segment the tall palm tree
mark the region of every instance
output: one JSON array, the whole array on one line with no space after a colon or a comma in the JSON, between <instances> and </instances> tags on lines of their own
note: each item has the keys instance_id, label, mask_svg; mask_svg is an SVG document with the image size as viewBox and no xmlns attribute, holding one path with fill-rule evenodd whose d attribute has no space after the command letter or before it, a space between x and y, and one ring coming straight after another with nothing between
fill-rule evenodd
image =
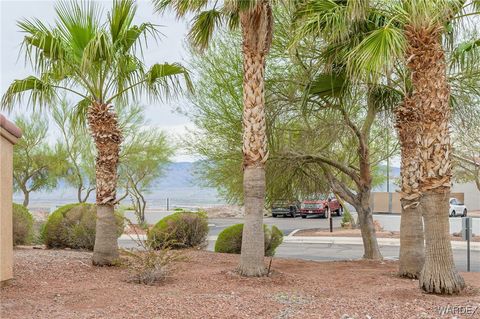
<instances>
[{"instance_id":1,"label":"tall palm tree","mask_svg":"<svg viewBox=\"0 0 480 319\"><path fill-rule=\"evenodd\" d=\"M240 262L238 269L241 275L250 276L263 276L266 272L264 262L263 212L265 200L265 164L268 157L265 114L264 83L265 60L271 45L273 24L272 11L270 0L226 0L220 5L207 0L184 1L180 0L153 0L156 10L161 12L168 8L173 8L180 17L191 13L195 14L192 22L192 26L188 36L194 46L202 49L208 46L212 39L215 28L225 23L231 28L241 25L244 74L243 89L243 101L244 105L243 120L243 156L245 221L243 231L242 246Z\"/></svg>"},{"instance_id":2,"label":"tall palm tree","mask_svg":"<svg viewBox=\"0 0 480 319\"><path fill-rule=\"evenodd\" d=\"M337 2L329 0L307 0L311 10L322 12L321 19L310 19L309 24L330 28L329 38L342 42L352 29L359 33L366 32L366 36L359 40L353 49L346 52L348 72L367 82L378 79L389 80L384 78L393 72L397 83L403 81L408 85L403 103L397 108L397 126L402 146L402 203L404 207L402 214L402 244L409 246L401 252L402 263L407 258L410 265L417 260L420 265L422 260L423 238L412 233L420 230L420 212L425 223L425 261L421 270L418 266L403 270L413 277L419 275L421 287L427 292L444 293L456 293L464 287L464 281L455 268L449 236L448 201L451 185L451 150L449 133L450 107L450 90L445 53L443 42L453 38L445 35L455 35L453 29L463 21L462 17L476 12L465 12L479 5L477 1L457 0L382 0L370 3L358 1L365 4L363 14L352 17L349 10L339 10L339 6L348 6L356 1ZM366 30L358 27L361 18L375 28ZM408 70L408 77L404 78L401 70L403 64Z\"/></svg>"},{"instance_id":3,"label":"tall palm tree","mask_svg":"<svg viewBox=\"0 0 480 319\"><path fill-rule=\"evenodd\" d=\"M113 103L124 103L137 98L145 92L149 97L158 99L179 92L183 80L189 88L190 83L188 73L180 64L155 64L148 69L136 54L140 53L145 43L147 35L157 36L157 30L152 23L133 24L136 8L133 0L115 0L106 22L102 22L101 9L94 2L61 2L56 5L57 20L53 26L47 26L37 19L19 21L18 25L25 34L22 48L26 55L26 61L31 62L36 74L12 83L2 98L2 108L11 109L27 95L31 105L43 108L53 103L57 103L60 91L65 91L79 99L73 111L81 122L87 120L96 148L96 194L97 212L96 235L93 258L93 265L112 265L118 257L118 248L114 212L116 201L117 171L122 135Z\"/></svg>"}]
</instances>

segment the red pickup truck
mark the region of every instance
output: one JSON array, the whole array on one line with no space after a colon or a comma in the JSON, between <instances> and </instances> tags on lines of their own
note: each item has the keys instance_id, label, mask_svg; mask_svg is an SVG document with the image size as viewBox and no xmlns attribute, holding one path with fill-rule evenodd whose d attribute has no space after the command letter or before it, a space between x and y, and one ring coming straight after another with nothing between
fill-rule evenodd
<instances>
[{"instance_id":1,"label":"red pickup truck","mask_svg":"<svg viewBox=\"0 0 480 319\"><path fill-rule=\"evenodd\" d=\"M336 198L330 198L326 200L307 200L302 202L300 209L300 214L302 218L306 218L308 216L320 216L324 218L328 218L328 211L332 212L337 214L337 216L341 216L343 212L343 208Z\"/></svg>"}]
</instances>

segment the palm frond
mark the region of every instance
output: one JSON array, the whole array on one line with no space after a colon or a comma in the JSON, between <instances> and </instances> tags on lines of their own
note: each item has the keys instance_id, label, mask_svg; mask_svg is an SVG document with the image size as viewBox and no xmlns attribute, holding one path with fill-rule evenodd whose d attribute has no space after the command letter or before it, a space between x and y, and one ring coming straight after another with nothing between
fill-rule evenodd
<instances>
[{"instance_id":1,"label":"palm frond","mask_svg":"<svg viewBox=\"0 0 480 319\"><path fill-rule=\"evenodd\" d=\"M162 64L154 64L146 74L146 80L147 88L155 97L160 98L163 92L167 98L180 93L181 83L184 82L188 90L192 91L193 89L192 83L188 71L184 67L176 63L173 64L166 63Z\"/></svg>"},{"instance_id":2,"label":"palm frond","mask_svg":"<svg viewBox=\"0 0 480 319\"><path fill-rule=\"evenodd\" d=\"M202 50L206 48L210 42L214 32L215 28L218 27L221 22L222 18L221 12L215 9L210 10L201 12L193 18L192 22L192 26L188 34L188 38L194 46Z\"/></svg>"},{"instance_id":3,"label":"palm frond","mask_svg":"<svg viewBox=\"0 0 480 319\"><path fill-rule=\"evenodd\" d=\"M403 58L406 47L406 40L403 31L392 24L388 24L383 27L373 31L364 38L359 45L354 48L347 56L347 69L349 73L358 78L367 78L375 81L381 76L382 72L390 69L396 61Z\"/></svg>"},{"instance_id":4,"label":"palm frond","mask_svg":"<svg viewBox=\"0 0 480 319\"><path fill-rule=\"evenodd\" d=\"M44 106L53 101L55 94L54 88L48 83L34 76L30 76L20 80L14 80L5 93L2 98L2 108L4 109L11 110L16 103L22 103L24 95L28 95L28 102L33 105Z\"/></svg>"}]
</instances>

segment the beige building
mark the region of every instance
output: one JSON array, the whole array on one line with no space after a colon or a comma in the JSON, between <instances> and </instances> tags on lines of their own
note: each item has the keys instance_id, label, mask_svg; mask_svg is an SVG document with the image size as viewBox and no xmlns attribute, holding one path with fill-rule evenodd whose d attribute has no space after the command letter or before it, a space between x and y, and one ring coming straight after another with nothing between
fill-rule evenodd
<instances>
[{"instance_id":1,"label":"beige building","mask_svg":"<svg viewBox=\"0 0 480 319\"><path fill-rule=\"evenodd\" d=\"M13 146L21 136L21 130L0 114L0 284L8 280L13 278L13 245L12 222L12 206L13 184Z\"/></svg>"},{"instance_id":2,"label":"beige building","mask_svg":"<svg viewBox=\"0 0 480 319\"><path fill-rule=\"evenodd\" d=\"M370 207L374 213L401 213L400 197L398 192L391 193L383 192L372 192ZM475 182L459 184L455 183L452 188L452 192L451 197L455 197L460 201L464 203L469 211L476 211L480 210L480 192L476 187Z\"/></svg>"}]
</instances>

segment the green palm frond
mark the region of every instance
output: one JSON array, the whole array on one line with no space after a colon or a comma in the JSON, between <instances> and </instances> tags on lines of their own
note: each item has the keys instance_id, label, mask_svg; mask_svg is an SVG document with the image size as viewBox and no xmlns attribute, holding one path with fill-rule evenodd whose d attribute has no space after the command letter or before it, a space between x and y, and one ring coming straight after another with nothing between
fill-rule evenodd
<instances>
[{"instance_id":1,"label":"green palm frond","mask_svg":"<svg viewBox=\"0 0 480 319\"><path fill-rule=\"evenodd\" d=\"M36 74L25 79L14 81L2 98L2 108L11 108L25 96L29 97L28 102L34 106L45 106L53 101L60 91L72 92L82 99L77 108L79 114L85 115L85 103L90 102L108 103L114 100L124 102L138 99L140 94L166 94L170 96L180 93L180 84L187 84L187 89L191 89L190 79L186 70L177 65L173 67L156 65L148 72L144 66L142 55L136 57L136 49L145 46L149 36L156 37L159 33L154 24L148 22L138 25L134 24L136 6L134 0L115 0L112 9L107 15L107 21L100 21L101 9L98 4L91 1L63 1L58 3L55 9L57 16L54 26L46 25L36 19L20 21L17 26L26 34L22 47L26 61L31 63ZM177 81L175 77L183 77L182 81ZM161 98L159 95L152 98Z\"/></svg>"},{"instance_id":2,"label":"green palm frond","mask_svg":"<svg viewBox=\"0 0 480 319\"><path fill-rule=\"evenodd\" d=\"M94 39L100 27L100 22L101 10L95 2L86 1L82 2L60 1L55 8L57 15L56 27L59 32L66 42L68 42L71 46L71 51L78 60L81 60L83 51L92 39Z\"/></svg>"},{"instance_id":3,"label":"green palm frond","mask_svg":"<svg viewBox=\"0 0 480 319\"><path fill-rule=\"evenodd\" d=\"M188 13L196 13L207 6L210 0L153 0L154 7L156 12L161 13L165 12L168 8L172 8L176 13L178 18L184 16Z\"/></svg>"},{"instance_id":4,"label":"green palm frond","mask_svg":"<svg viewBox=\"0 0 480 319\"><path fill-rule=\"evenodd\" d=\"M8 88L6 92L2 98L2 104L4 108L11 110L15 103L21 103L25 94L29 94L28 95L29 102L35 105L43 106L48 104L54 99L55 91L52 85L34 76L30 76L26 78L19 80L14 80L12 84Z\"/></svg>"},{"instance_id":5,"label":"green palm frond","mask_svg":"<svg viewBox=\"0 0 480 319\"><path fill-rule=\"evenodd\" d=\"M389 70L396 61L403 58L406 47L406 38L402 30L390 24L373 31L364 38L359 45L354 48L347 56L347 68L349 73L358 78L369 79L374 81L380 78L384 71Z\"/></svg>"},{"instance_id":6,"label":"green palm frond","mask_svg":"<svg viewBox=\"0 0 480 319\"><path fill-rule=\"evenodd\" d=\"M202 50L206 48L210 42L214 32L215 28L219 26L222 21L222 16L221 12L215 9L211 9L213 10L203 11L196 15L192 21L192 26L188 34L188 37L192 44Z\"/></svg>"},{"instance_id":7,"label":"green palm frond","mask_svg":"<svg viewBox=\"0 0 480 319\"><path fill-rule=\"evenodd\" d=\"M149 88L154 91L159 90L163 90L167 96L171 96L171 90L176 91L181 87L180 84L183 79L186 85L189 90L193 90L192 82L189 75L188 70L179 64L175 63L173 64L165 63L163 64L156 64L152 66L146 75L146 81Z\"/></svg>"}]
</instances>

